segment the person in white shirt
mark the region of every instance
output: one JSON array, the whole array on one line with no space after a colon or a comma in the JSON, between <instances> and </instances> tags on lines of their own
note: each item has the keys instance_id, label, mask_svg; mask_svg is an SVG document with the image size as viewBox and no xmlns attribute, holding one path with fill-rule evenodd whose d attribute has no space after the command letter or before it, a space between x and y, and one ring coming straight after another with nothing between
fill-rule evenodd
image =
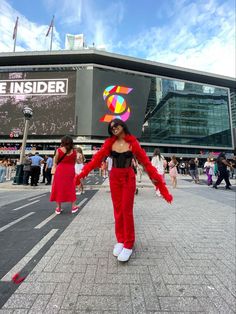
<instances>
[{"instance_id":1,"label":"person in white shirt","mask_svg":"<svg viewBox=\"0 0 236 314\"><path fill-rule=\"evenodd\" d=\"M108 177L109 177L111 169L112 169L112 162L113 162L111 157L109 155L106 160L107 167L108 173Z\"/></svg>"},{"instance_id":2,"label":"person in white shirt","mask_svg":"<svg viewBox=\"0 0 236 314\"><path fill-rule=\"evenodd\" d=\"M84 165L85 159L82 149L83 148L78 147L76 150L77 156L76 155L75 171L76 175L80 174L82 170ZM79 196L80 194L84 194L85 193L84 191L84 187L83 180L81 180L80 185L78 188L78 192Z\"/></svg>"},{"instance_id":3,"label":"person in white shirt","mask_svg":"<svg viewBox=\"0 0 236 314\"><path fill-rule=\"evenodd\" d=\"M160 175L162 175L162 176L164 180L165 170L167 163L163 155L161 155L159 147L154 150L153 156L151 162L151 163L157 170ZM160 192L156 189L156 195L159 196L160 196Z\"/></svg>"}]
</instances>

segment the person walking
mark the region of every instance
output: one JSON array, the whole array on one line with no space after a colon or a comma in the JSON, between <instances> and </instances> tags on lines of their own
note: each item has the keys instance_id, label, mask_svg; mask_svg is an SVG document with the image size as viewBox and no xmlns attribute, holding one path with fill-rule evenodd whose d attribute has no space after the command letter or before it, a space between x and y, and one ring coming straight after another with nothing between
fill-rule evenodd
<instances>
[{"instance_id":1,"label":"person walking","mask_svg":"<svg viewBox=\"0 0 236 314\"><path fill-rule=\"evenodd\" d=\"M180 173L181 175L185 175L186 173L186 165L184 161L184 159L183 161L181 157L180 160L181 158L179 167L180 169Z\"/></svg>"},{"instance_id":2,"label":"person walking","mask_svg":"<svg viewBox=\"0 0 236 314\"><path fill-rule=\"evenodd\" d=\"M162 175L164 181L165 169L167 164L165 159L163 155L161 155L160 150L159 148L155 148L153 154L152 161L151 159L151 164L156 168L158 173L161 175ZM156 190L156 194L157 196L161 196L157 188Z\"/></svg>"},{"instance_id":3,"label":"person walking","mask_svg":"<svg viewBox=\"0 0 236 314\"><path fill-rule=\"evenodd\" d=\"M75 149L73 147L73 139L69 136L64 136L61 140L61 147L57 149L54 159L54 162L56 166L52 187L50 198L50 202L56 202L57 206L55 210L55 214L61 214L62 209L60 205L64 202L71 202L71 213L76 213L80 207L76 205L76 192L75 179L74 181L75 175L75 168L76 158L77 154Z\"/></svg>"},{"instance_id":4,"label":"person walking","mask_svg":"<svg viewBox=\"0 0 236 314\"><path fill-rule=\"evenodd\" d=\"M47 155L45 155L46 163L45 171L45 175L47 182L45 185L51 185L52 176L51 169L52 171L53 161L52 157L51 157Z\"/></svg>"},{"instance_id":5,"label":"person walking","mask_svg":"<svg viewBox=\"0 0 236 314\"><path fill-rule=\"evenodd\" d=\"M107 171L107 167L106 158L104 158L101 163L100 168L101 175L105 180L107 176L106 177Z\"/></svg>"},{"instance_id":6,"label":"person walking","mask_svg":"<svg viewBox=\"0 0 236 314\"><path fill-rule=\"evenodd\" d=\"M40 173L41 165L44 161L44 160L41 156L40 157L38 151L37 153L36 151L34 156L30 156L29 159L31 159L31 186L37 186L38 184Z\"/></svg>"},{"instance_id":7,"label":"person walking","mask_svg":"<svg viewBox=\"0 0 236 314\"><path fill-rule=\"evenodd\" d=\"M140 146L136 138L132 135L130 133L126 124L121 119L113 119L108 125L108 132L110 136L105 142L101 148L93 157L91 161L84 166L81 173L75 177L77 184L95 168L99 166L106 156L111 156L113 160L112 168L110 174L110 182L111 196L114 210L115 226L115 232L117 240L117 244L114 246L113 255L117 257L118 261L124 262L129 260L132 253L135 240L135 233L133 213L134 196L136 189L136 180L134 171L132 167L132 160L135 156L139 162L142 163L152 182L159 188L161 193L167 202L171 202L173 198L169 192L162 177L152 165L144 150Z\"/></svg>"},{"instance_id":8,"label":"person walking","mask_svg":"<svg viewBox=\"0 0 236 314\"><path fill-rule=\"evenodd\" d=\"M212 185L213 181L212 182L212 177L214 173L214 165L213 158L212 160L209 156L207 159L207 160L204 165L205 172L207 176L207 182L208 186Z\"/></svg>"},{"instance_id":9,"label":"person walking","mask_svg":"<svg viewBox=\"0 0 236 314\"><path fill-rule=\"evenodd\" d=\"M236 156L234 156L232 161L230 162L232 167L231 172L231 177L229 178L233 179L235 177L236 180Z\"/></svg>"},{"instance_id":10,"label":"person walking","mask_svg":"<svg viewBox=\"0 0 236 314\"><path fill-rule=\"evenodd\" d=\"M138 161L137 162L137 174L138 182L141 183L142 181L143 170L141 165L140 165Z\"/></svg>"},{"instance_id":11,"label":"person walking","mask_svg":"<svg viewBox=\"0 0 236 314\"><path fill-rule=\"evenodd\" d=\"M0 183L2 183L6 181L7 164L7 159L5 158L3 158L0 162Z\"/></svg>"},{"instance_id":12,"label":"person walking","mask_svg":"<svg viewBox=\"0 0 236 314\"><path fill-rule=\"evenodd\" d=\"M177 177L178 173L177 168L178 163L176 158L174 155L171 157L171 161L168 163L169 169L169 174L171 179L172 187L175 188L177 187Z\"/></svg>"},{"instance_id":13,"label":"person walking","mask_svg":"<svg viewBox=\"0 0 236 314\"><path fill-rule=\"evenodd\" d=\"M196 183L199 183L200 182L199 177L199 160L197 157L194 159L195 165L196 163L195 174L197 181Z\"/></svg>"},{"instance_id":14,"label":"person walking","mask_svg":"<svg viewBox=\"0 0 236 314\"><path fill-rule=\"evenodd\" d=\"M134 156L131 162L131 166L133 169L136 177L137 179L138 167L138 163L135 157ZM136 184L136 189L135 194L137 195L139 191L139 190Z\"/></svg>"},{"instance_id":15,"label":"person walking","mask_svg":"<svg viewBox=\"0 0 236 314\"><path fill-rule=\"evenodd\" d=\"M29 156L26 155L23 161L23 185L29 185L29 180L31 172L31 168L32 160L28 157L31 157L31 154L27 155Z\"/></svg>"},{"instance_id":16,"label":"person walking","mask_svg":"<svg viewBox=\"0 0 236 314\"><path fill-rule=\"evenodd\" d=\"M110 174L112 167L112 159L109 155L106 160L107 169L108 173L108 178L110 175Z\"/></svg>"},{"instance_id":17,"label":"person walking","mask_svg":"<svg viewBox=\"0 0 236 314\"><path fill-rule=\"evenodd\" d=\"M80 174L80 173L82 170L84 165L85 159L82 148L78 147L76 150L77 154L76 156L75 173L76 175ZM81 195L79 194L84 194L84 187L83 180L81 180L80 185L78 188L78 194Z\"/></svg>"},{"instance_id":18,"label":"person walking","mask_svg":"<svg viewBox=\"0 0 236 314\"><path fill-rule=\"evenodd\" d=\"M228 167L232 169L232 168L231 164L227 161L226 156L224 152L220 153L216 160L216 161L218 168L218 176L217 180L213 186L213 188L217 189L217 186L223 181L221 180L225 180L226 185L225 187L226 189L230 189L231 184L229 180L229 174L227 170L227 166Z\"/></svg>"},{"instance_id":19,"label":"person walking","mask_svg":"<svg viewBox=\"0 0 236 314\"><path fill-rule=\"evenodd\" d=\"M43 159L44 159L41 165L41 168L40 172L42 177L42 181L39 183L45 183L46 179L46 167L47 165L46 160L46 156L45 155Z\"/></svg>"},{"instance_id":20,"label":"person walking","mask_svg":"<svg viewBox=\"0 0 236 314\"><path fill-rule=\"evenodd\" d=\"M193 182L198 183L199 183L199 179L198 174L197 166L194 160L195 159L190 159L189 164L188 162L189 168L189 173L192 178Z\"/></svg>"}]
</instances>

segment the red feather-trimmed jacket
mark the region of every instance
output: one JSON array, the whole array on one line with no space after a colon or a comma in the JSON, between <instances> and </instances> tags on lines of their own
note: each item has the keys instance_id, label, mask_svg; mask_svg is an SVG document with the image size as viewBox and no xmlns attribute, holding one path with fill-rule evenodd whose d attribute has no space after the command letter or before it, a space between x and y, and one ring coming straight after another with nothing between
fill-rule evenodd
<instances>
[{"instance_id":1,"label":"red feather-trimmed jacket","mask_svg":"<svg viewBox=\"0 0 236 314\"><path fill-rule=\"evenodd\" d=\"M173 199L172 195L170 194L162 177L157 171L155 167L151 163L145 151L141 147L139 143L136 138L132 135L125 135L124 140L130 144L130 149L139 162L143 165L150 178L154 183L157 188L159 189L161 194L167 202L171 203ZM101 163L104 158L110 155L112 148L113 143L117 140L117 136L113 136L107 139L106 139L100 150L95 154L90 162L84 165L82 172L78 175L76 175L76 184L78 185L80 184L80 180L88 175L90 171L100 166Z\"/></svg>"}]
</instances>

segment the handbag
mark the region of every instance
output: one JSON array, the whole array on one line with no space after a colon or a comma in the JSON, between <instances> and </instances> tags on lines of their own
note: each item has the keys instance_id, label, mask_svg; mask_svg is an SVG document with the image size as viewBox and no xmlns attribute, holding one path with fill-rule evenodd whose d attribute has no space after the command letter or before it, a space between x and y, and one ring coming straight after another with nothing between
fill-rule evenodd
<instances>
[{"instance_id":1,"label":"handbag","mask_svg":"<svg viewBox=\"0 0 236 314\"><path fill-rule=\"evenodd\" d=\"M54 175L56 171L57 166L64 158L67 154L66 152L58 161L57 163L54 163L51 170L51 174Z\"/></svg>"}]
</instances>

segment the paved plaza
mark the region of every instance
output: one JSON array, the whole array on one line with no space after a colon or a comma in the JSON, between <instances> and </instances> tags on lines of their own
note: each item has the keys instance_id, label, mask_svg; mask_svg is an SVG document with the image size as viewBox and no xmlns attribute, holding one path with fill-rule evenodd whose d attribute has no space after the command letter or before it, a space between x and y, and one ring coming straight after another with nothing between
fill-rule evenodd
<instances>
[{"instance_id":1,"label":"paved plaza","mask_svg":"<svg viewBox=\"0 0 236 314\"><path fill-rule=\"evenodd\" d=\"M112 206L107 179L95 195L85 206L45 254L0 310L1 314L20 313L67 313L177 313L236 313L235 273L235 181L231 191L225 190L222 184L217 191L205 185L202 179L200 185L192 183L189 176L179 176L177 189L170 188L175 200L172 205L168 204L161 198L156 196L150 181L145 175L139 187L139 192L135 199L135 213L136 241L133 255L128 263L120 263L112 254L113 246L115 242Z\"/></svg>"}]
</instances>

